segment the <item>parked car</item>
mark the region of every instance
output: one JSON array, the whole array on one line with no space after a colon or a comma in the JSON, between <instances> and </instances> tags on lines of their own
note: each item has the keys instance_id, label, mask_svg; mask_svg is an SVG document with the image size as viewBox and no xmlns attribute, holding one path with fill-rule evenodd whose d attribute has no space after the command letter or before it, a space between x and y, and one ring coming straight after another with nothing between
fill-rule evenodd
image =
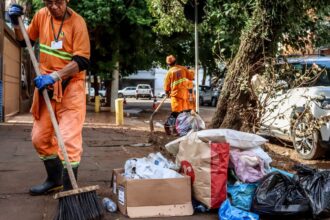
<instances>
[{"instance_id":1,"label":"parked car","mask_svg":"<svg viewBox=\"0 0 330 220\"><path fill-rule=\"evenodd\" d=\"M123 89L118 91L118 96L119 98L128 97L134 97L136 94L136 87L126 87Z\"/></svg>"},{"instance_id":2,"label":"parked car","mask_svg":"<svg viewBox=\"0 0 330 220\"><path fill-rule=\"evenodd\" d=\"M295 149L303 159L315 159L323 155L330 146L330 122L327 122L319 128L311 127L310 121L324 116L330 115L330 57L318 57L308 56L310 57L292 58L288 58L288 63L292 65L297 70L305 71L310 68L313 64L317 64L324 71L317 79L306 85L300 87L290 88L290 80L280 80L277 84L282 86L282 90L277 92L275 96L266 100L266 108L264 113L261 117L261 124L260 133L274 136L285 140L292 141ZM261 100L266 97L264 93L260 95Z\"/></svg>"},{"instance_id":3,"label":"parked car","mask_svg":"<svg viewBox=\"0 0 330 220\"><path fill-rule=\"evenodd\" d=\"M220 95L221 89L219 88L213 88L211 102L211 106L215 107L217 105Z\"/></svg>"},{"instance_id":4,"label":"parked car","mask_svg":"<svg viewBox=\"0 0 330 220\"><path fill-rule=\"evenodd\" d=\"M136 88L136 92L135 95L136 99L143 97L145 98L149 98L149 101L153 96L152 89L150 85L146 84L138 84Z\"/></svg>"},{"instance_id":5,"label":"parked car","mask_svg":"<svg viewBox=\"0 0 330 220\"><path fill-rule=\"evenodd\" d=\"M98 91L100 96L105 97L106 95L106 90L105 89L101 89Z\"/></svg>"},{"instance_id":6,"label":"parked car","mask_svg":"<svg viewBox=\"0 0 330 220\"><path fill-rule=\"evenodd\" d=\"M94 97L95 95L95 90L92 86L89 90L89 93L87 88L86 87L87 91L87 92L90 97Z\"/></svg>"},{"instance_id":7,"label":"parked car","mask_svg":"<svg viewBox=\"0 0 330 220\"><path fill-rule=\"evenodd\" d=\"M92 87L91 87L88 95L91 97L94 97L95 95L95 89ZM105 95L106 97L106 90L105 89L102 89L98 90L99 95L104 97ZM88 93L88 88L87 91Z\"/></svg>"},{"instance_id":8,"label":"parked car","mask_svg":"<svg viewBox=\"0 0 330 220\"><path fill-rule=\"evenodd\" d=\"M210 86L199 85L199 104L202 106L206 104L210 104L212 99L212 90Z\"/></svg>"},{"instance_id":9,"label":"parked car","mask_svg":"<svg viewBox=\"0 0 330 220\"><path fill-rule=\"evenodd\" d=\"M163 91L164 92L159 92L157 96L158 97L160 98L164 98L166 95L167 94Z\"/></svg>"}]
</instances>

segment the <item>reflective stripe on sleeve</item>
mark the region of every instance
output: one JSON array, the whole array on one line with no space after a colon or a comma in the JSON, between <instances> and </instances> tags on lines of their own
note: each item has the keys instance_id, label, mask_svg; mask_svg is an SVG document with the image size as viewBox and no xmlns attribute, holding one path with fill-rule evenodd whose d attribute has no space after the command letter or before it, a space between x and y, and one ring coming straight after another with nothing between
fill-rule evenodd
<instances>
[{"instance_id":1,"label":"reflective stripe on sleeve","mask_svg":"<svg viewBox=\"0 0 330 220\"><path fill-rule=\"evenodd\" d=\"M188 80L187 78L182 78L178 80L173 82L171 85L171 87L173 87Z\"/></svg>"}]
</instances>

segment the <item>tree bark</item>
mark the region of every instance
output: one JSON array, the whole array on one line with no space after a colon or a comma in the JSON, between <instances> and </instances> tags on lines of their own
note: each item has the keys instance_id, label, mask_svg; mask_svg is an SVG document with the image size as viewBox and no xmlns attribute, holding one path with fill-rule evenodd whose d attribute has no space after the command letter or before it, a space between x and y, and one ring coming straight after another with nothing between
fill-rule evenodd
<instances>
[{"instance_id":1,"label":"tree bark","mask_svg":"<svg viewBox=\"0 0 330 220\"><path fill-rule=\"evenodd\" d=\"M116 64L115 68L113 72L111 87L111 102L110 106L111 108L111 112L115 112L115 101L118 97L119 78L119 61L117 61Z\"/></svg>"},{"instance_id":2,"label":"tree bark","mask_svg":"<svg viewBox=\"0 0 330 220\"><path fill-rule=\"evenodd\" d=\"M275 38L278 36L276 30L277 27L267 20L267 15L254 13L254 25L243 33L239 49L233 60L228 67L228 71L221 94L220 100L217 105L217 108L211 123L211 127L216 128L228 128L245 131L252 131L256 118L255 107L256 109L256 101L253 96L250 89L250 81L253 75L262 69L262 62L258 62L265 58L264 57L274 53L276 46L276 42ZM266 36L268 40L265 40Z\"/></svg>"}]
</instances>

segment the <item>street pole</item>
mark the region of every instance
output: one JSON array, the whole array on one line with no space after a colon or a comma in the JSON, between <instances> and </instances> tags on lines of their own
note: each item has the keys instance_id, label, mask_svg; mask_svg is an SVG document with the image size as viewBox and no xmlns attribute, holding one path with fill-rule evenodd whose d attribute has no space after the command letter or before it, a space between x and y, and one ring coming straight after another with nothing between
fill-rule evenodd
<instances>
[{"instance_id":1,"label":"street pole","mask_svg":"<svg viewBox=\"0 0 330 220\"><path fill-rule=\"evenodd\" d=\"M198 0L195 0L195 72L196 76L195 79L195 83L196 89L195 87L196 93L196 112L199 113L199 82L198 63L199 59L198 42Z\"/></svg>"}]
</instances>

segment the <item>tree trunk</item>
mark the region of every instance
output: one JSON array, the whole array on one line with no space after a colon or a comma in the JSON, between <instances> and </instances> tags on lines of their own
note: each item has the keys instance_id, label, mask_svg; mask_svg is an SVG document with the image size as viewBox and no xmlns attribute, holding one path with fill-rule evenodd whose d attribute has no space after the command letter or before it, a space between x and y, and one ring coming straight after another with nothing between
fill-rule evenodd
<instances>
[{"instance_id":1,"label":"tree trunk","mask_svg":"<svg viewBox=\"0 0 330 220\"><path fill-rule=\"evenodd\" d=\"M104 84L106 91L106 105L104 106L109 107L111 106L111 86L112 80L106 79L108 80L104 80Z\"/></svg>"},{"instance_id":2,"label":"tree trunk","mask_svg":"<svg viewBox=\"0 0 330 220\"><path fill-rule=\"evenodd\" d=\"M118 97L119 78L119 61L117 61L116 64L115 68L113 72L111 87L111 102L110 106L111 108L111 112L115 112L115 101Z\"/></svg>"},{"instance_id":3,"label":"tree trunk","mask_svg":"<svg viewBox=\"0 0 330 220\"><path fill-rule=\"evenodd\" d=\"M277 37L275 28L278 28L274 25L272 25L271 21L267 20L267 14L264 18L259 9L259 14L255 13L254 18L254 25L244 32L241 41L239 49L233 60L229 66L228 71L221 94L220 100L217 105L217 108L212 120L211 126L214 128L228 128L245 131L252 131L256 118L256 114L255 110L256 106L256 101L253 97L250 88L250 80L254 74L261 70L262 64L261 60L266 56L272 54L276 45L275 37ZM268 41L264 40L267 36ZM266 54L265 51L270 53Z\"/></svg>"}]
</instances>

